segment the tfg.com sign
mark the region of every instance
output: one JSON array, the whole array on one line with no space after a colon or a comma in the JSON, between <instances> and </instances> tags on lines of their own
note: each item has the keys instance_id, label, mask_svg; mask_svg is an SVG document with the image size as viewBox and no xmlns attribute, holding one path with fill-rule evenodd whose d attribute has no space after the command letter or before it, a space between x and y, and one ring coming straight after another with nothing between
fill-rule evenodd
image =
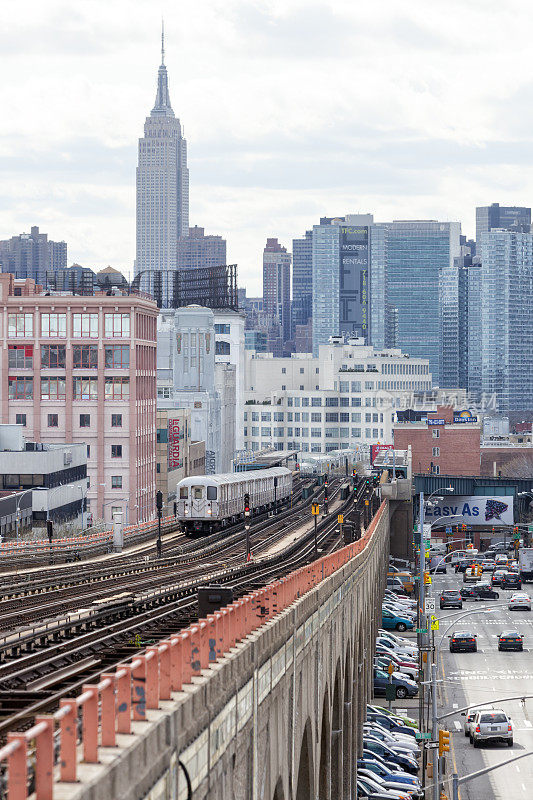
<instances>
[{"instance_id":1,"label":"tfg.com sign","mask_svg":"<svg viewBox=\"0 0 533 800\"><path fill-rule=\"evenodd\" d=\"M425 519L429 524L441 520L443 526L447 525L451 526L462 525L491 527L501 525L513 525L513 496L456 496L450 495L441 502L432 501L431 505L425 504Z\"/></svg>"}]
</instances>

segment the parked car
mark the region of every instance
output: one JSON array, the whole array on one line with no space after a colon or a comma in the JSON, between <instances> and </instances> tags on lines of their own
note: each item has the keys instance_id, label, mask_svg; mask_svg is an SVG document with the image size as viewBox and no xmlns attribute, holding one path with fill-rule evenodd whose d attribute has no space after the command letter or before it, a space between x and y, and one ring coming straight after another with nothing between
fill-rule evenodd
<instances>
[{"instance_id":1,"label":"parked car","mask_svg":"<svg viewBox=\"0 0 533 800\"><path fill-rule=\"evenodd\" d=\"M480 711L488 711L494 708L492 705L486 705L481 707L473 707L469 708L467 712L463 712L463 715L466 717L464 727L464 733L465 737L470 737L471 733L471 727L474 720L479 710Z\"/></svg>"},{"instance_id":2,"label":"parked car","mask_svg":"<svg viewBox=\"0 0 533 800\"><path fill-rule=\"evenodd\" d=\"M531 599L529 595L525 592L514 592L510 598L508 606L509 610L515 610L522 609L526 610L531 611Z\"/></svg>"},{"instance_id":3,"label":"parked car","mask_svg":"<svg viewBox=\"0 0 533 800\"><path fill-rule=\"evenodd\" d=\"M414 643L406 643L398 638L393 638L393 636L388 636L385 632L383 635L379 634L376 639L376 644L387 648L391 651L400 656L400 655L409 658L418 657L418 649Z\"/></svg>"},{"instance_id":4,"label":"parked car","mask_svg":"<svg viewBox=\"0 0 533 800\"><path fill-rule=\"evenodd\" d=\"M374 781L366 777L357 778L357 785L358 797L364 798L368 798L368 800L399 800L401 795L390 790L381 787ZM403 798L408 797L404 793Z\"/></svg>"},{"instance_id":5,"label":"parked car","mask_svg":"<svg viewBox=\"0 0 533 800\"><path fill-rule=\"evenodd\" d=\"M393 716L389 716L385 714L381 714L368 711L367 714L367 720L377 722L389 731L411 736L412 738L416 739L416 735L417 729L405 724L398 718Z\"/></svg>"},{"instance_id":6,"label":"parked car","mask_svg":"<svg viewBox=\"0 0 533 800\"><path fill-rule=\"evenodd\" d=\"M382 756L375 752L373 752L367 749L363 749L361 757L368 761L373 760L377 761L379 764L392 771L397 771L405 769L400 766L397 760L388 759L386 756ZM411 775L415 780L419 780L416 775ZM404 774L411 776L410 773L405 772Z\"/></svg>"},{"instance_id":7,"label":"parked car","mask_svg":"<svg viewBox=\"0 0 533 800\"><path fill-rule=\"evenodd\" d=\"M415 697L418 693L418 687L416 683L405 676L398 672L393 671L390 682L388 673L374 667L374 694L384 696L386 692L386 687L389 682L395 686L395 693L397 698L402 699L408 697Z\"/></svg>"},{"instance_id":8,"label":"parked car","mask_svg":"<svg viewBox=\"0 0 533 800\"><path fill-rule=\"evenodd\" d=\"M412 620L404 615L396 614L383 608L382 613L382 627L389 629L394 629L402 632L409 629L411 629L415 626Z\"/></svg>"},{"instance_id":9,"label":"parked car","mask_svg":"<svg viewBox=\"0 0 533 800\"><path fill-rule=\"evenodd\" d=\"M479 583L461 589L460 593L463 599L484 600L491 600L499 598L499 593L492 588L491 584L479 582Z\"/></svg>"},{"instance_id":10,"label":"parked car","mask_svg":"<svg viewBox=\"0 0 533 800\"><path fill-rule=\"evenodd\" d=\"M382 645L376 645L376 657L384 657L391 661L395 665L399 666L401 665L406 666L412 669L416 669L416 664L412 656L405 656L405 655L396 653L386 646ZM397 668L396 671L400 671Z\"/></svg>"},{"instance_id":11,"label":"parked car","mask_svg":"<svg viewBox=\"0 0 533 800\"><path fill-rule=\"evenodd\" d=\"M523 636L516 631L511 630L507 630L501 632L498 638L498 651L523 651Z\"/></svg>"},{"instance_id":12,"label":"parked car","mask_svg":"<svg viewBox=\"0 0 533 800\"><path fill-rule=\"evenodd\" d=\"M414 754L417 759L421 753L418 745L414 739L389 732L376 722L366 722L363 726L363 734L367 733L388 744L389 747L395 751L406 751Z\"/></svg>"},{"instance_id":13,"label":"parked car","mask_svg":"<svg viewBox=\"0 0 533 800\"><path fill-rule=\"evenodd\" d=\"M390 589L396 593L407 596L407 593L401 581L397 578L391 577L387 578L386 586Z\"/></svg>"},{"instance_id":14,"label":"parked car","mask_svg":"<svg viewBox=\"0 0 533 800\"><path fill-rule=\"evenodd\" d=\"M393 780L388 780L378 775L374 772L363 767L357 770L358 780L367 781L367 782L377 784L379 791L387 790L387 791L395 793L390 797L406 798L409 800L414 796L414 790L410 791L408 786L404 785Z\"/></svg>"},{"instance_id":15,"label":"parked car","mask_svg":"<svg viewBox=\"0 0 533 800\"><path fill-rule=\"evenodd\" d=\"M479 747L481 743L491 741L502 741L507 743L509 747L513 747L513 728L511 719L504 711L497 709L489 711L484 710L478 711L471 725L471 729L470 740L474 747Z\"/></svg>"},{"instance_id":16,"label":"parked car","mask_svg":"<svg viewBox=\"0 0 533 800\"><path fill-rule=\"evenodd\" d=\"M401 648L408 652L412 652L418 659L418 646L414 641L396 634L391 631L386 631L383 629L378 629L378 638L389 640Z\"/></svg>"},{"instance_id":17,"label":"parked car","mask_svg":"<svg viewBox=\"0 0 533 800\"><path fill-rule=\"evenodd\" d=\"M522 582L519 574L509 571L502 577L500 584L502 589L522 589Z\"/></svg>"},{"instance_id":18,"label":"parked car","mask_svg":"<svg viewBox=\"0 0 533 800\"><path fill-rule=\"evenodd\" d=\"M401 768L412 774L416 774L419 769L419 765L417 761L412 755L395 752L384 743L370 736L363 736L363 754L366 750L381 756L388 762L396 763Z\"/></svg>"},{"instance_id":19,"label":"parked car","mask_svg":"<svg viewBox=\"0 0 533 800\"><path fill-rule=\"evenodd\" d=\"M366 757L363 753L363 757L357 760L357 769L365 769L370 771L386 780L396 781L405 785L406 788L416 793L414 797L418 797L418 793L421 789L421 783L417 777L406 773L402 771L388 768L380 757L375 754L373 758Z\"/></svg>"},{"instance_id":20,"label":"parked car","mask_svg":"<svg viewBox=\"0 0 533 800\"><path fill-rule=\"evenodd\" d=\"M374 665L378 668L388 673L389 664L393 663L394 671L402 673L410 679L416 682L418 675L418 668L416 664L409 665L396 663L388 656L376 656L374 659Z\"/></svg>"},{"instance_id":21,"label":"parked car","mask_svg":"<svg viewBox=\"0 0 533 800\"><path fill-rule=\"evenodd\" d=\"M398 714L391 711L387 708L378 705L372 704L367 704L367 711L386 715L394 718L400 721L407 726L409 726L418 730L418 727L416 721L410 717Z\"/></svg>"},{"instance_id":22,"label":"parked car","mask_svg":"<svg viewBox=\"0 0 533 800\"><path fill-rule=\"evenodd\" d=\"M397 602L383 601L382 608L397 614L403 615L412 620L416 619L416 613L411 609L404 606Z\"/></svg>"},{"instance_id":23,"label":"parked car","mask_svg":"<svg viewBox=\"0 0 533 800\"><path fill-rule=\"evenodd\" d=\"M468 652L477 652L477 636L469 631L463 630L457 630L449 637L450 641L449 648L450 652L459 652L463 651Z\"/></svg>"},{"instance_id":24,"label":"parked car","mask_svg":"<svg viewBox=\"0 0 533 800\"><path fill-rule=\"evenodd\" d=\"M462 608L462 598L461 593L457 590L452 589L450 590L446 590L441 593L440 598L439 604L441 609L448 608Z\"/></svg>"},{"instance_id":25,"label":"parked car","mask_svg":"<svg viewBox=\"0 0 533 800\"><path fill-rule=\"evenodd\" d=\"M388 573L387 578L394 578L400 582L407 593L410 593L414 591L414 579L412 574L406 571L401 571L403 572Z\"/></svg>"}]
</instances>

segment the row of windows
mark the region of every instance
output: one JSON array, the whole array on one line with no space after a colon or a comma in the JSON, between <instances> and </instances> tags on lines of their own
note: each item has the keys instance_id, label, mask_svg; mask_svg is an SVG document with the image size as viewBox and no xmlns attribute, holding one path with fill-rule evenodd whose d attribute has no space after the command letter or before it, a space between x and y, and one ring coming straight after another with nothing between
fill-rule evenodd
<instances>
[{"instance_id":1,"label":"row of windows","mask_svg":"<svg viewBox=\"0 0 533 800\"><path fill-rule=\"evenodd\" d=\"M361 416L360 412L325 412L325 422L361 422ZM310 422L322 422L322 412L294 412L286 412L287 422ZM284 422L284 412L260 412L251 412L251 422L269 422L273 420L275 422ZM384 416L383 412L365 413L365 422L384 422ZM246 422L248 419L248 412L245 411L244 418Z\"/></svg>"},{"instance_id":2,"label":"row of windows","mask_svg":"<svg viewBox=\"0 0 533 800\"><path fill-rule=\"evenodd\" d=\"M273 437L278 438L290 437L299 438L322 438L322 428L294 427L287 427L285 432L285 428L258 427L244 428L244 436L267 438ZM357 427L351 428L326 428L324 432L325 438L353 438L357 439L362 438L362 429ZM365 428L365 438L378 440L384 438L384 432L383 428Z\"/></svg>"},{"instance_id":3,"label":"row of windows","mask_svg":"<svg viewBox=\"0 0 533 800\"><path fill-rule=\"evenodd\" d=\"M80 427L87 428L91 426L91 414L79 414L79 423ZM122 414L111 414L111 427L122 428ZM16 414L15 420L16 424L26 427L27 423L27 414ZM48 414L48 427L58 427L58 414ZM88 450L88 456L91 454Z\"/></svg>"},{"instance_id":4,"label":"row of windows","mask_svg":"<svg viewBox=\"0 0 533 800\"><path fill-rule=\"evenodd\" d=\"M42 376L40 380L40 400L66 400L66 379L61 376ZM8 397L12 400L31 400L34 396L34 385L33 377L19 376L8 377ZM105 378L104 387L104 396L106 400L129 400L130 392L129 377L114 376ZM73 400L96 400L98 396L98 379L89 377L73 377Z\"/></svg>"},{"instance_id":5,"label":"row of windows","mask_svg":"<svg viewBox=\"0 0 533 800\"><path fill-rule=\"evenodd\" d=\"M99 332L99 312L72 313L72 338L98 338ZM41 325L40 336L50 338L66 338L67 332L67 313L40 313L40 320ZM34 335L34 313L18 312L20 313L8 313L8 338L28 338ZM130 313L105 313L103 335L108 338L122 337L130 337Z\"/></svg>"},{"instance_id":6,"label":"row of windows","mask_svg":"<svg viewBox=\"0 0 533 800\"><path fill-rule=\"evenodd\" d=\"M96 369L98 365L98 345L76 345L72 346L73 360L73 369ZM33 368L33 345L9 345L8 352L8 366L13 369L24 369ZM129 368L130 360L130 348L126 345L110 345L104 347L104 368ZM41 345L41 367L46 368L66 368L66 345Z\"/></svg>"}]
</instances>

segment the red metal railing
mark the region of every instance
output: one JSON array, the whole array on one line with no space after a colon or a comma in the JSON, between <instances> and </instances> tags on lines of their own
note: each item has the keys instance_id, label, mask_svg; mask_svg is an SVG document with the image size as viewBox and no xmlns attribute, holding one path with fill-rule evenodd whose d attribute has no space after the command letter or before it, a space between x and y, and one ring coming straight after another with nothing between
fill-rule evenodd
<instances>
[{"instance_id":1,"label":"red metal railing","mask_svg":"<svg viewBox=\"0 0 533 800\"><path fill-rule=\"evenodd\" d=\"M382 512L383 504L360 540L294 571L285 577L248 594L138 655L130 662L118 667L114 673L102 674L99 684L83 686L83 693L75 698L61 699L59 709L54 715L37 717L34 726L26 732L8 734L8 742L0 751L0 761L8 760L8 787L7 800L28 800L28 753L30 744L35 743L35 768L34 779L36 800L53 800L54 772L54 727L59 723L59 779L63 782L76 782L77 776L78 715L82 713L81 740L84 763L98 763L98 747L114 746L116 733L131 733L131 720L147 720L146 709L158 709L160 700L171 700L171 692L177 692L230 649L339 569L364 550L370 539Z\"/></svg>"}]
</instances>

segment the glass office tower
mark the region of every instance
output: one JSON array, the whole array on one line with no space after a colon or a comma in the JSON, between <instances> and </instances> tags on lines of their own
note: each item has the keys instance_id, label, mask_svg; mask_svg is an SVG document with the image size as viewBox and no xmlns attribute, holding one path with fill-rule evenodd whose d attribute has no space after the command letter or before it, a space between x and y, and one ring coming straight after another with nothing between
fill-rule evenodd
<instances>
[{"instance_id":1,"label":"glass office tower","mask_svg":"<svg viewBox=\"0 0 533 800\"><path fill-rule=\"evenodd\" d=\"M533 233L493 230L481 235L479 250L481 261L481 388L485 396L496 395L499 409L503 411L525 411L533 408Z\"/></svg>"}]
</instances>

